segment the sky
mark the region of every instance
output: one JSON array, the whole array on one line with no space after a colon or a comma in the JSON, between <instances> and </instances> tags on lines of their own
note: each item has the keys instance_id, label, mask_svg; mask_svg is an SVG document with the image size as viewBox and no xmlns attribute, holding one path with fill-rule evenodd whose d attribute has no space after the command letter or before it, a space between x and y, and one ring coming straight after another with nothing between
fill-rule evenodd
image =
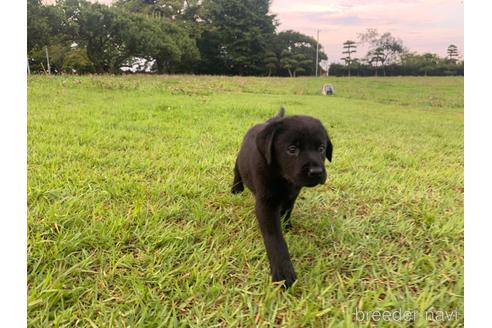
<instances>
[{"instance_id":1,"label":"sky","mask_svg":"<svg viewBox=\"0 0 492 328\"><path fill-rule=\"evenodd\" d=\"M348 39L358 41L357 36L369 28L376 28L380 33L389 32L394 36L402 39L404 46L418 53L429 52L436 53L441 56L445 56L447 48L450 44L454 44L458 47L460 55L464 55L464 1L455 0L312 0L294 1L290 0L273 0L270 8L271 14L276 14L279 22L278 31L283 31L291 29L316 38L316 29L320 30L319 41L328 57L330 62L339 62L342 55L342 43ZM359 46L355 57L364 57L367 52L367 47Z\"/></svg>"},{"instance_id":2,"label":"sky","mask_svg":"<svg viewBox=\"0 0 492 328\"><path fill-rule=\"evenodd\" d=\"M271 13L276 15L279 25L277 31L283 31L291 29L316 38L316 30L320 30L319 41L328 57L328 62L339 62L342 55L342 45L345 40L357 40L358 33L363 33L369 28L375 28L381 33L388 32L402 40L405 47L412 51L420 53L429 52L436 53L441 56L446 56L447 47L451 44L455 44L458 48L460 55L464 56L464 0L319 0L272 0L270 9ZM365 56L368 48L360 44L355 57L361 58ZM112 0L91 0L95 2L110 4Z\"/></svg>"}]
</instances>

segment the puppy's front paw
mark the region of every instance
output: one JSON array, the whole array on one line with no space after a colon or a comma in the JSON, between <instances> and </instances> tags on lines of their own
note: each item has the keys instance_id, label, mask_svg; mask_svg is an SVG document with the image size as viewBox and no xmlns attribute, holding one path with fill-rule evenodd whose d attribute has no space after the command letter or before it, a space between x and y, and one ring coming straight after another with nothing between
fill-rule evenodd
<instances>
[{"instance_id":1,"label":"puppy's front paw","mask_svg":"<svg viewBox=\"0 0 492 328\"><path fill-rule=\"evenodd\" d=\"M276 283L279 282L283 282L281 283L284 288L288 288L295 282L296 278L296 274L293 267L291 263L288 263L284 264L272 269L272 282Z\"/></svg>"}]
</instances>

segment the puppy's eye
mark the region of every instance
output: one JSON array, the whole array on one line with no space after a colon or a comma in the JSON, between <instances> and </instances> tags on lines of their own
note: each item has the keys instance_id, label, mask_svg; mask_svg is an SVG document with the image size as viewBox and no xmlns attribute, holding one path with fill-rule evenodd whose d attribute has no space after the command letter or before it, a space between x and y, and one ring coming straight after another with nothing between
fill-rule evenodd
<instances>
[{"instance_id":1,"label":"puppy's eye","mask_svg":"<svg viewBox=\"0 0 492 328\"><path fill-rule=\"evenodd\" d=\"M325 149L326 148L322 145L321 145L318 150L319 150L320 153L324 153Z\"/></svg>"},{"instance_id":2,"label":"puppy's eye","mask_svg":"<svg viewBox=\"0 0 492 328\"><path fill-rule=\"evenodd\" d=\"M297 155L298 153L298 148L294 145L292 145L288 147L287 152L290 155Z\"/></svg>"}]
</instances>

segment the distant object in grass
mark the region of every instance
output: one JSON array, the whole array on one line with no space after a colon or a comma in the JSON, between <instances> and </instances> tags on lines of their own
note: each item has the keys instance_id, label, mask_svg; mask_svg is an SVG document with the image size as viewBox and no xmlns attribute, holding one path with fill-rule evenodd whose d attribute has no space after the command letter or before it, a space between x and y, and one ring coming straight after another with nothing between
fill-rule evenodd
<instances>
[{"instance_id":1,"label":"distant object in grass","mask_svg":"<svg viewBox=\"0 0 492 328\"><path fill-rule=\"evenodd\" d=\"M322 90L322 94L325 95L333 95L334 93L334 89L332 85L330 84L325 84L324 86L323 84Z\"/></svg>"}]
</instances>

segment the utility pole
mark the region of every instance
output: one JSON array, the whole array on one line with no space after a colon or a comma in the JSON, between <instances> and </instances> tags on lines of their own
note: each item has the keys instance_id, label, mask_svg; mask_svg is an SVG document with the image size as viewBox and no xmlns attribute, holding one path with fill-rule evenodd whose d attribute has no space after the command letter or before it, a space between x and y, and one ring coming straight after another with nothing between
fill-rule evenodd
<instances>
[{"instance_id":1,"label":"utility pole","mask_svg":"<svg viewBox=\"0 0 492 328\"><path fill-rule=\"evenodd\" d=\"M31 75L29 61L29 56L27 59L27 68L28 76L30 76Z\"/></svg>"},{"instance_id":2,"label":"utility pole","mask_svg":"<svg viewBox=\"0 0 492 328\"><path fill-rule=\"evenodd\" d=\"M47 46L45 47L46 51L47 65L48 71L48 75L51 75L51 71L49 59L48 48Z\"/></svg>"},{"instance_id":3,"label":"utility pole","mask_svg":"<svg viewBox=\"0 0 492 328\"><path fill-rule=\"evenodd\" d=\"M317 37L316 54L316 63L315 72L315 76L318 77L318 58L319 42L319 28L317 31Z\"/></svg>"}]
</instances>

